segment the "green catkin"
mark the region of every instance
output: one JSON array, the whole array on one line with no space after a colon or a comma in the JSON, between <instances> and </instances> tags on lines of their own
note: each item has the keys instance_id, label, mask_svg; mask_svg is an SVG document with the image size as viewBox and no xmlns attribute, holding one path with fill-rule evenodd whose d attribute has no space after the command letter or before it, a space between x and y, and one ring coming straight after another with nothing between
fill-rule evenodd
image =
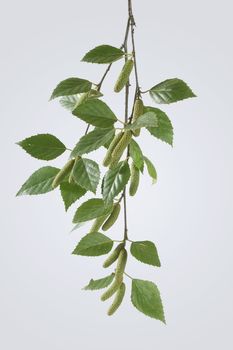
<instances>
[{"instance_id":1,"label":"green catkin","mask_svg":"<svg viewBox=\"0 0 233 350\"><path fill-rule=\"evenodd\" d=\"M72 172L73 168L72 168L70 172L69 178L68 181L70 184L74 184L75 182L73 175L73 170ZM75 160L75 164L81 157L80 156L76 156Z\"/></svg>"},{"instance_id":2,"label":"green catkin","mask_svg":"<svg viewBox=\"0 0 233 350\"><path fill-rule=\"evenodd\" d=\"M124 65L116 82L114 87L114 91L116 92L120 92L124 87L127 83L129 79L129 77L132 71L134 64L133 60L131 59L129 60L127 60Z\"/></svg>"},{"instance_id":3,"label":"green catkin","mask_svg":"<svg viewBox=\"0 0 233 350\"><path fill-rule=\"evenodd\" d=\"M70 159L65 165L58 173L54 179L52 183L52 187L53 189L60 185L60 184L64 179L70 172L72 169L75 162L75 159Z\"/></svg>"},{"instance_id":4,"label":"green catkin","mask_svg":"<svg viewBox=\"0 0 233 350\"><path fill-rule=\"evenodd\" d=\"M141 99L137 98L134 105L133 115L132 122L135 122L138 118L138 117L142 115L144 111L144 107L143 102ZM134 129L133 133L135 136L139 136L140 134L140 128L135 130Z\"/></svg>"},{"instance_id":5,"label":"green catkin","mask_svg":"<svg viewBox=\"0 0 233 350\"><path fill-rule=\"evenodd\" d=\"M124 243L120 243L113 251L105 261L103 264L103 267L106 268L113 264L118 258L119 255L121 251L124 247L125 245Z\"/></svg>"},{"instance_id":6,"label":"green catkin","mask_svg":"<svg viewBox=\"0 0 233 350\"><path fill-rule=\"evenodd\" d=\"M120 140L123 135L123 133L121 132L117 134L116 134L111 143L110 144L105 157L103 161L103 166L105 166L105 167L109 165L111 161L112 155L112 153L114 149Z\"/></svg>"},{"instance_id":7,"label":"green catkin","mask_svg":"<svg viewBox=\"0 0 233 350\"><path fill-rule=\"evenodd\" d=\"M140 175L140 171L135 167L134 163L132 163L131 168L131 172L130 183L129 192L130 196L134 196L136 193L139 185Z\"/></svg>"},{"instance_id":8,"label":"green catkin","mask_svg":"<svg viewBox=\"0 0 233 350\"><path fill-rule=\"evenodd\" d=\"M104 215L104 216L99 217L94 220L93 224L90 229L89 233L98 232L104 222L108 216Z\"/></svg>"},{"instance_id":9,"label":"green catkin","mask_svg":"<svg viewBox=\"0 0 233 350\"><path fill-rule=\"evenodd\" d=\"M102 227L103 232L104 231L108 231L107 230L112 227L118 218L120 211L121 208L120 203L116 203L115 202L114 207L111 213L107 219L104 223Z\"/></svg>"},{"instance_id":10,"label":"green catkin","mask_svg":"<svg viewBox=\"0 0 233 350\"><path fill-rule=\"evenodd\" d=\"M115 276L115 280L122 281L125 268L127 260L127 252L125 248L123 248L120 252L118 257L117 268L116 266Z\"/></svg>"},{"instance_id":11,"label":"green catkin","mask_svg":"<svg viewBox=\"0 0 233 350\"><path fill-rule=\"evenodd\" d=\"M102 295L101 298L102 301L104 301L108 299L113 295L114 295L121 285L123 281L123 276L120 281L118 278L118 280L114 279L113 283L110 286Z\"/></svg>"},{"instance_id":12,"label":"green catkin","mask_svg":"<svg viewBox=\"0 0 233 350\"><path fill-rule=\"evenodd\" d=\"M114 314L117 310L121 304L123 300L125 293L126 287L124 283L123 282L117 291L114 299L112 304L109 309L107 314L110 316Z\"/></svg>"},{"instance_id":13,"label":"green catkin","mask_svg":"<svg viewBox=\"0 0 233 350\"><path fill-rule=\"evenodd\" d=\"M129 144L131 140L132 136L132 132L130 130L123 132L123 135L117 144L112 153L111 161L109 165L110 168L112 168L117 165L123 153Z\"/></svg>"}]
</instances>

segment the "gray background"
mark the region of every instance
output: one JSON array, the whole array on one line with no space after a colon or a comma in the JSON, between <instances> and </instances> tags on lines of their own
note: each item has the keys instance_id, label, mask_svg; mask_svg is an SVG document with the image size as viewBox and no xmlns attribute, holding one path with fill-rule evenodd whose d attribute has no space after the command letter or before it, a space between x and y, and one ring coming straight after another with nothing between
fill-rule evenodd
<instances>
[{"instance_id":1,"label":"gray background","mask_svg":"<svg viewBox=\"0 0 233 350\"><path fill-rule=\"evenodd\" d=\"M233 59L232 40L232 2L227 0L217 1L140 1L134 0L135 17L137 21L136 35L140 82L144 90L167 78L178 77L188 82L199 97L164 107L174 125L175 136L173 148L151 137L145 132L140 143L145 153L155 162L158 173L158 184L152 187L149 177L144 176L137 197L129 200L129 232L131 239L152 239L158 247L162 263L162 269L154 269L131 258L127 270L133 276L154 281L160 287L167 319L167 326L144 316L131 306L128 291L126 299L118 313L112 319L106 316L107 303L99 302L99 293L84 292L80 289L93 277L102 277L106 272L100 267L104 257L93 259L71 256L71 251L87 229L83 228L69 235L75 205L66 216L58 191L39 197L14 197L15 193L30 174L45 163L32 158L13 143L33 134L48 132L56 135L69 147L73 147L83 132L84 124L61 108L58 102L48 102L51 91L59 81L71 76L83 77L98 82L104 70L103 66L81 63L80 59L90 48L105 43L117 46L121 44L126 20L126 0L110 1L50 1L8 1L1 4L1 108L1 247L0 262L1 278L0 345L3 350L21 350L107 349L155 347L161 350L232 349L232 143L232 63ZM123 94L112 95L112 87L122 63L117 62L104 85L105 100L120 117L122 113ZM118 240L122 235L123 226L121 221L108 235ZM67 154L50 163L60 167L67 159ZM96 160L103 158L103 151L99 150ZM153 105L148 96L144 103Z\"/></svg>"}]
</instances>

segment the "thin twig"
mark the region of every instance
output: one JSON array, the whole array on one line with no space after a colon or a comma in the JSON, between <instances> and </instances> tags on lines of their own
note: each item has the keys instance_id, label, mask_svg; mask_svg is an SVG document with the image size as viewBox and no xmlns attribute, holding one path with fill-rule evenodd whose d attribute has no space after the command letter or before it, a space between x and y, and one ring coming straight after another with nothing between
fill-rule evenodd
<instances>
[{"instance_id":1,"label":"thin twig","mask_svg":"<svg viewBox=\"0 0 233 350\"><path fill-rule=\"evenodd\" d=\"M112 64L111 62L107 67L107 68L104 73L100 81L97 85L97 91L101 91L100 90L105 79L111 68ZM130 25L130 18L128 18L125 32L123 44L120 47L120 49L122 49L124 48L126 43L127 43L129 33ZM89 123L86 129L85 134L86 135L89 129L90 125ZM127 59L127 57L124 58Z\"/></svg>"},{"instance_id":2,"label":"thin twig","mask_svg":"<svg viewBox=\"0 0 233 350\"><path fill-rule=\"evenodd\" d=\"M105 78L110 70L112 65L112 63L110 63L107 68L102 77L100 81L97 85L97 90L100 91L102 84L105 79ZM125 45L126 41L127 42L129 30L130 28L130 18L128 18L128 19L125 32L123 44L120 47L120 49L123 49Z\"/></svg>"},{"instance_id":3,"label":"thin twig","mask_svg":"<svg viewBox=\"0 0 233 350\"><path fill-rule=\"evenodd\" d=\"M134 59L134 69L135 73L136 87L136 91L137 97L140 96L140 89L138 75L137 65L136 54L136 50L134 36L134 28L136 25L133 14L132 4L132 0L128 0L129 4L129 17L130 21L131 35L132 44L133 52L132 52Z\"/></svg>"},{"instance_id":4,"label":"thin twig","mask_svg":"<svg viewBox=\"0 0 233 350\"><path fill-rule=\"evenodd\" d=\"M126 29L124 40L122 46L121 44L121 49L122 49L126 48L124 47L127 46L128 37L130 26L130 17L128 17L128 19ZM126 55L129 53L125 52L125 56Z\"/></svg>"},{"instance_id":5,"label":"thin twig","mask_svg":"<svg viewBox=\"0 0 233 350\"><path fill-rule=\"evenodd\" d=\"M113 63L110 63L107 68L100 81L98 85L97 86L97 91L100 91L102 84L104 80L111 68L112 64Z\"/></svg>"},{"instance_id":6,"label":"thin twig","mask_svg":"<svg viewBox=\"0 0 233 350\"><path fill-rule=\"evenodd\" d=\"M88 124L86 128L84 136L85 135L88 133L90 126L90 124Z\"/></svg>"},{"instance_id":7,"label":"thin twig","mask_svg":"<svg viewBox=\"0 0 233 350\"><path fill-rule=\"evenodd\" d=\"M127 208L126 191L126 187L125 185L123 192L124 213L124 240L125 242L128 238L128 234L127 215ZM128 39L130 28L130 21L131 23L130 16L128 18L125 36L123 47L125 54L125 62L127 61L128 47ZM129 92L130 82L128 81L125 87L125 124L129 123L128 122L128 116L129 96ZM128 13L130 10L130 0L128 0ZM128 156L129 150L129 146L127 149L127 158Z\"/></svg>"},{"instance_id":8,"label":"thin twig","mask_svg":"<svg viewBox=\"0 0 233 350\"><path fill-rule=\"evenodd\" d=\"M133 277L132 277L128 274L125 272L124 273L128 278L133 279Z\"/></svg>"}]
</instances>

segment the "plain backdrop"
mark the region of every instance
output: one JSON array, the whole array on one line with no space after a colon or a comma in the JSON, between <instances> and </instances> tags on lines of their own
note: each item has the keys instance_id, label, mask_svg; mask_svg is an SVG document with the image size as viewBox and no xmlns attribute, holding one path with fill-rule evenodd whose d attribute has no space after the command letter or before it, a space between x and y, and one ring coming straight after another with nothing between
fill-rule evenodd
<instances>
[{"instance_id":1,"label":"plain backdrop","mask_svg":"<svg viewBox=\"0 0 233 350\"><path fill-rule=\"evenodd\" d=\"M117 314L110 318L105 314L109 304L100 302L100 293L81 290L91 277L100 278L108 273L100 267L105 257L91 258L72 256L71 252L81 237L86 233L87 226L71 234L71 220L78 203L66 214L58 191L41 196L15 198L16 192L33 171L47 164L29 156L14 143L37 133L53 133L72 149L84 131L84 124L61 107L58 101L48 102L51 92L58 82L68 77L75 76L98 82L106 67L79 62L87 51L100 44L121 45L124 33L127 13L127 0L77 1L69 0L9 1L1 3L0 27L1 45L0 65L1 111L1 185L0 324L0 347L5 350L38 350L93 349L104 350L154 348L162 350L232 349L233 294L232 253L233 238L232 192L232 130L233 126L232 105L233 58L232 39L232 1L215 1L147 1L133 0L137 26L135 30L140 82L143 91L168 78L178 77L186 81L199 97L163 107L172 120L175 135L173 148L143 132L139 142L144 152L156 165L159 181L154 187L146 173L142 178L141 185L136 197L128 200L129 232L131 239L138 240L148 239L154 241L159 251L163 267L156 269L130 258L127 270L134 277L155 281L160 289L166 314L167 326L138 312L130 303L130 282L127 281L127 296ZM104 99L119 117L123 116L123 93L113 94L113 84L123 63L117 62L103 85ZM121 239L123 231L122 219L108 234L114 239ZM68 153L49 164L61 167L68 157ZM145 96L145 104L154 105L149 96ZM99 150L95 159L100 160L103 156L103 150Z\"/></svg>"}]
</instances>

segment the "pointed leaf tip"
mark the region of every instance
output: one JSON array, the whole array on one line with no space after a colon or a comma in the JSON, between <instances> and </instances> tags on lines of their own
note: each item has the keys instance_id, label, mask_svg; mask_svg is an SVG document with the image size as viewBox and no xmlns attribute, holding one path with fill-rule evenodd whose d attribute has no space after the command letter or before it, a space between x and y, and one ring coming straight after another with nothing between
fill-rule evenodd
<instances>
[{"instance_id":1,"label":"pointed leaf tip","mask_svg":"<svg viewBox=\"0 0 233 350\"><path fill-rule=\"evenodd\" d=\"M137 279L133 279L132 281L131 298L132 304L141 312L150 317L157 319L166 324L163 307L162 302L159 291L157 287L153 282L144 280Z\"/></svg>"}]
</instances>

